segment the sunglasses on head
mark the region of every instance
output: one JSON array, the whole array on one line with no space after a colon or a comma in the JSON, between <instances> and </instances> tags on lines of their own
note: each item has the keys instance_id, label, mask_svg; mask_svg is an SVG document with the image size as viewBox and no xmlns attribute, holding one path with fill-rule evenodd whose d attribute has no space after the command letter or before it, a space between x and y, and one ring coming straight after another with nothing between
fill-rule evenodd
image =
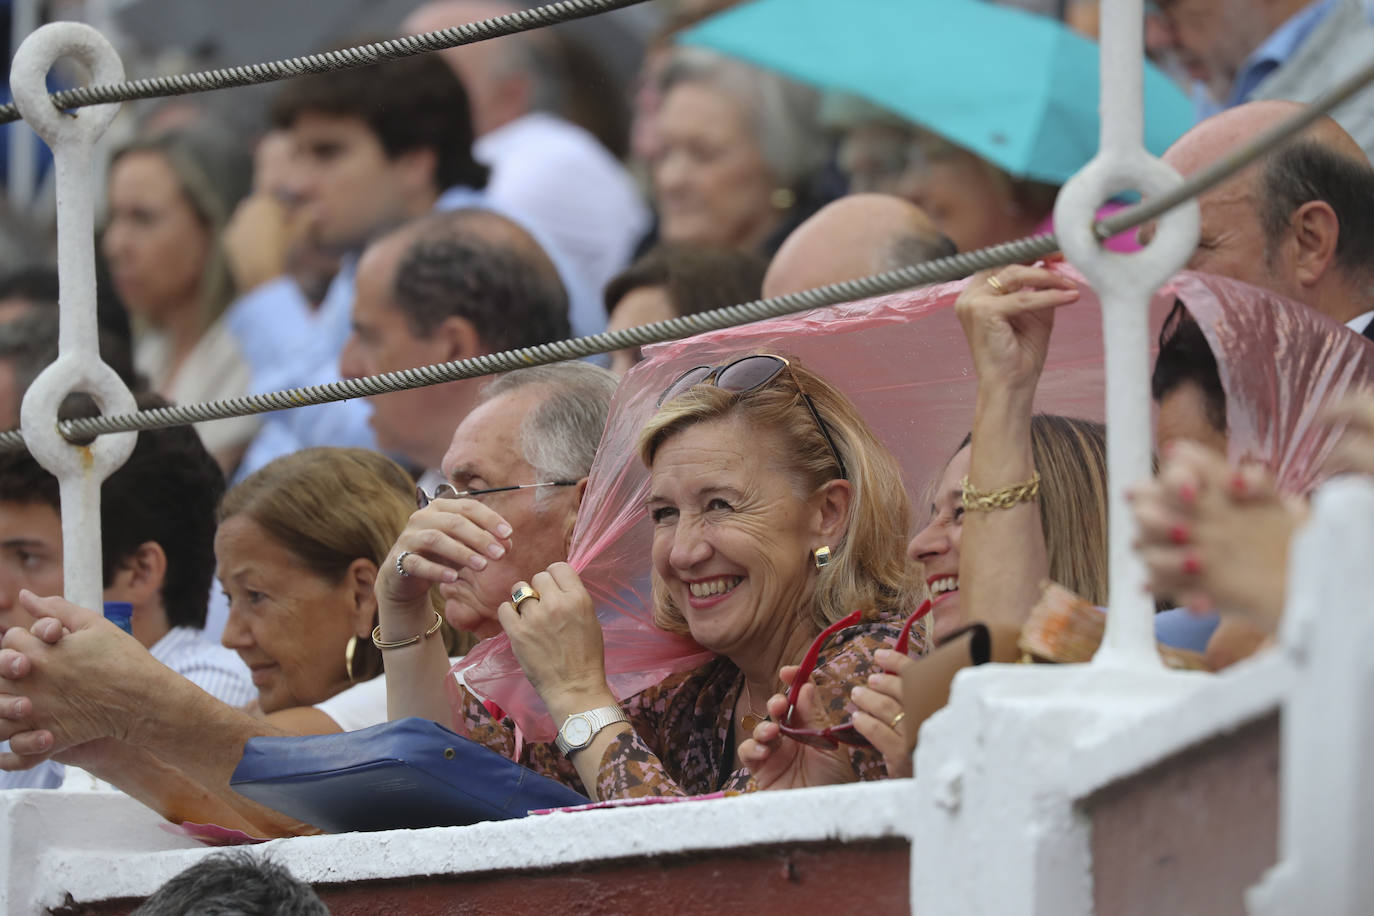
<instances>
[{"instance_id":1,"label":"sunglasses on head","mask_svg":"<svg viewBox=\"0 0 1374 916\"><path fill-rule=\"evenodd\" d=\"M780 730L783 735L810 746L833 751L840 744L866 746L871 743L855 728L852 722L820 729L798 728L791 725L801 687L808 682L816 666L822 646L831 635L845 628L859 623L863 613L857 610L823 630L808 650L787 694L788 708L780 724ZM913 625L930 611L933 602L926 599L906 621L893 650L905 656L909 646L910 632Z\"/></svg>"},{"instance_id":2,"label":"sunglasses on head","mask_svg":"<svg viewBox=\"0 0 1374 916\"><path fill-rule=\"evenodd\" d=\"M700 366L687 370L665 389L657 401L657 407L698 385L710 384L732 393L744 393L762 388L786 370L827 444L838 469L840 479L848 479L847 470L828 428L822 419L811 398L801 387L787 360L775 355L759 354L744 357L719 366Z\"/></svg>"}]
</instances>

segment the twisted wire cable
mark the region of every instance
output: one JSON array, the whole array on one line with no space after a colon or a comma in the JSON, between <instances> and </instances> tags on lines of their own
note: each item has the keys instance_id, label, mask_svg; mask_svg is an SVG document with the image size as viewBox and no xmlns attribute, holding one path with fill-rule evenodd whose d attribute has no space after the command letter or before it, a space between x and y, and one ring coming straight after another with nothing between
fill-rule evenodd
<instances>
[{"instance_id":1,"label":"twisted wire cable","mask_svg":"<svg viewBox=\"0 0 1374 916\"><path fill-rule=\"evenodd\" d=\"M624 348L678 339L709 331L920 286L960 279L980 270L1032 261L1060 250L1055 235L1043 234L857 279L627 329L384 374L264 394L115 415L62 421L57 426L67 440L79 442L100 434L158 428L236 417L388 393L605 353ZM1093 226L1097 236L1104 239L1140 226L1217 185L1302 131L1322 115L1374 80L1373 60L1303 110L1179 184L1174 190L1119 212ZM643 0L567 0L530 13L564 7L618 8ZM0 432L0 451L25 447L21 431ZM469 29L516 15L463 27Z\"/></svg>"},{"instance_id":2,"label":"twisted wire cable","mask_svg":"<svg viewBox=\"0 0 1374 916\"><path fill-rule=\"evenodd\" d=\"M270 82L303 75L327 73L455 47L583 18L643 3L647 0L561 0L553 3L450 28L353 47L275 61L219 69L69 89L49 95L56 109L66 110L100 104L174 96ZM22 119L16 104L0 105L0 125Z\"/></svg>"}]
</instances>

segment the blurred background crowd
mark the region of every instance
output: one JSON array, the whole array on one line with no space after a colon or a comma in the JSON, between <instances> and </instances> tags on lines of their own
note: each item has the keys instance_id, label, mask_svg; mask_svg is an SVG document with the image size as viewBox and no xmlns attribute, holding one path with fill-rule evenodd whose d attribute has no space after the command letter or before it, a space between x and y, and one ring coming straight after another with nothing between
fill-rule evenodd
<instances>
[{"instance_id":1,"label":"blurred background crowd","mask_svg":"<svg viewBox=\"0 0 1374 916\"><path fill-rule=\"evenodd\" d=\"M935 422L929 403L894 399L888 412L856 409L831 382L775 356L754 354L662 387L648 425L616 430L616 413L654 400L615 382L644 358L637 349L603 361L515 373L487 388L464 382L142 436L131 463L106 485L106 589L135 605L133 638L229 706L290 715L271 726L291 733L363 726L387 718L375 694L315 716L356 682L390 680L391 711L462 722L491 746L603 797L785 784L769 728L787 722L778 671L859 607L877 619L837 675L833 713L875 659L891 674L910 667L886 647L925 597L935 601L928 630L911 642L916 655L967 634L968 620L1007 616L1019 631L1048 576L1088 607L1106 603L1104 435L1099 381L1046 386L1083 395L1084 416L1030 417L1050 328L1015 309L1051 313L1083 290L1062 271L1016 266L972 279L936 304L960 319L959 338L931 360L977 378L938 461L912 465L868 426L885 433L894 414ZM153 407L358 377L626 328L912 264L1053 229L1058 189L1095 154L1098 144L1097 0L662 0L526 34L368 67L253 87L128 104L101 146L96 235L103 358ZM1244 558L1283 556L1301 513L1277 496L1305 496L1337 446L1317 401L1333 403L1368 382L1374 333L1374 90L1365 89L1293 145L1203 197L1201 241L1162 328L1154 392L1159 438L1263 460L1267 475L1226 488L1225 463L1184 452L1172 478L1141 486L1145 554L1163 607L1267 609L1243 624L1160 614L1159 640L1219 669L1268 643L1282 583L1257 598L1235 566L1198 558L1244 534L1266 539ZM504 632L550 711L561 648L521 621L578 605L580 584L550 572L568 558L574 524L606 527L609 543L644 512L642 494L594 492L582 503L594 461L661 475L721 448L746 466L775 447L827 495L805 538L796 517L763 521L730 547L751 557L776 549L758 579L805 583L749 604L797 625L787 643L761 652L698 613L749 579L747 572L688 580L686 551L658 551L683 506L654 506L653 625L660 634L688 635L718 656L699 681L639 683L630 716L647 715L656 731L573 768L511 703L458 703L433 695L451 658ZM1374 9L1363 0L1158 0L1146 5L1145 144L1188 175L1287 117L1367 61L1374 49ZM305 54L518 10L508 0L7 3L12 42L41 20L89 20L115 39L132 78ZM12 127L0 168L8 178L0 212L0 429L17 426L22 394L57 352L51 159L22 124ZM18 585L53 596L62 569L34 545L58 542L55 484L18 458L0 468L0 522L27 534L4 541L8 614ZM907 773L919 718L898 680L882 696L854 687L869 742L821 782ZM194 758L218 712L139 738L202 786L224 784L236 748L262 726L226 716L219 757ZM128 738L122 727L65 738L55 722L11 733L17 752L46 757L55 733L68 759L155 800L136 752L97 760L78 753L85 739ZM699 690L729 721L688 737L711 749L658 769L675 736L653 717L654 690ZM322 586L267 624L270 588L243 585L236 570ZM205 630L252 669L166 642L178 630ZM382 652L428 645L423 661L380 679ZM648 543L609 556L643 583ZM1280 340L1303 362L1258 373ZM157 671L111 673L120 683L164 685ZM212 812L268 832L259 811ZM539 595L506 601L519 577L533 577ZM935 476L933 498L911 510L906 501ZM1137 251L1153 227L1108 242ZM841 351L866 373L870 350ZM54 68L53 88L82 81Z\"/></svg>"}]
</instances>

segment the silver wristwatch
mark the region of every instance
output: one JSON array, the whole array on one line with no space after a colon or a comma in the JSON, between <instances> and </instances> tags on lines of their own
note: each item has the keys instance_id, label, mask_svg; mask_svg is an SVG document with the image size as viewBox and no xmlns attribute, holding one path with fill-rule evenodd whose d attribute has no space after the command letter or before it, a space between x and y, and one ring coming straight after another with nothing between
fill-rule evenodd
<instances>
[{"instance_id":1,"label":"silver wristwatch","mask_svg":"<svg viewBox=\"0 0 1374 916\"><path fill-rule=\"evenodd\" d=\"M598 732L610 725L630 721L620 706L605 706L570 716L564 721L555 740L555 744L559 751L568 756L588 746Z\"/></svg>"}]
</instances>

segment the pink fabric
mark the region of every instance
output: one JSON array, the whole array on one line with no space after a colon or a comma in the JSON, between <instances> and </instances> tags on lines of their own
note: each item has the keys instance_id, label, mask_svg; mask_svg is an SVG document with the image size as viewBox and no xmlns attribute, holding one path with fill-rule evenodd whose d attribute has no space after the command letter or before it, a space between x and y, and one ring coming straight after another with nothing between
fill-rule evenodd
<instances>
[{"instance_id":1,"label":"pink fabric","mask_svg":"<svg viewBox=\"0 0 1374 916\"><path fill-rule=\"evenodd\" d=\"M1104 246L1111 251L1121 253L1131 253L1142 249L1136 240L1136 230L1129 230L1108 239ZM1096 219L1100 221L1121 210L1126 209L1127 205L1119 203L1108 203L1099 209L1096 214ZM1035 230L1035 234L1049 233L1054 231L1053 217L1051 213Z\"/></svg>"},{"instance_id":2,"label":"pink fabric","mask_svg":"<svg viewBox=\"0 0 1374 916\"><path fill-rule=\"evenodd\" d=\"M1169 284L1198 323L1218 361L1219 373L1226 396L1229 458L1234 462L1259 462L1275 474L1281 492L1306 495L1325 479L1324 465L1344 428L1332 428L1319 421L1324 411L1350 392L1374 385L1374 342L1302 305L1243 283L1186 271Z\"/></svg>"},{"instance_id":3,"label":"pink fabric","mask_svg":"<svg viewBox=\"0 0 1374 916\"><path fill-rule=\"evenodd\" d=\"M692 641L667 634L652 626L649 575L652 530L643 507L649 476L636 455L637 436L665 387L686 369L761 350L797 357L849 396L882 440L898 458L918 516L924 492L970 428L976 383L968 347L952 306L967 280L718 331L648 349L648 358L628 374L617 391L574 534L570 560L593 595L605 636L608 680L621 699L655 684L668 674L701 666L711 655ZM1104 385L1100 311L1095 294L1085 288L1081 301L1058 312L1045 372L1037 389L1035 410L1093 419L1103 418ZM1246 454L1259 454L1251 440L1291 443L1278 450L1294 473L1329 448L1329 440L1313 429L1313 412L1300 410L1301 399L1348 389L1352 379L1336 384L1337 373L1329 368L1351 344L1333 345L1315 375L1328 372L1333 381L1323 386L1311 377L1275 398L1247 399L1237 378L1231 388L1233 443ZM504 634L483 642L455 668L478 697L496 702L514 718L530 741L551 741L556 731L543 705L522 674ZM1298 309L1256 289L1205 275L1183 273L1151 303L1151 326L1154 337L1178 294L1201 315L1234 313L1245 328L1253 315ZM1272 352L1300 358L1291 345L1265 337L1252 348L1223 346L1224 359L1248 366L1262 357L1268 367L1253 383L1275 385ZM1280 404L1284 436L1273 435L1254 419L1271 403ZM1301 315L1275 324L1275 333L1304 333L1313 323ZM1200 316L1204 327L1218 322ZM1062 263L1057 269L1078 276Z\"/></svg>"}]
</instances>

